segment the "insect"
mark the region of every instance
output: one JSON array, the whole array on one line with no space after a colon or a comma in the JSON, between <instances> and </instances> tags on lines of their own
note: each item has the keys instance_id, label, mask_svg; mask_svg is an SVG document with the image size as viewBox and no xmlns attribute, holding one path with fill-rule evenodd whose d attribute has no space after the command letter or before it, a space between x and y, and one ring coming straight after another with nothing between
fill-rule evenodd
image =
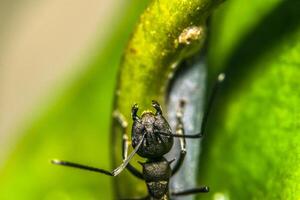
<instances>
[{"instance_id":1,"label":"insect","mask_svg":"<svg viewBox=\"0 0 300 200\"><path fill-rule=\"evenodd\" d=\"M219 75L215 85L214 86L207 105L205 109L204 116L201 123L201 129L199 133L191 135L184 132L183 115L183 111L185 102L181 100L176 116L177 120L176 131L177 132L173 133L167 120L164 118L161 106L157 101L153 100L152 105L156 112L149 111L145 111L138 117L138 106L136 103L131 110L131 114L133 122L131 140L132 146L134 150L128 155L129 139L126 133L127 123L122 115L116 111L115 116L123 129L122 152L123 161L121 165L112 171L108 171L103 169L88 166L67 161L57 160L52 160L53 164L61 165L96 172L110 176L116 176L122 172L125 168L132 174L146 183L148 191L148 196L139 199L160 200L168 200L175 196L181 196L209 192L209 187L205 186L179 191L169 191L169 182L171 177L178 172L184 160L186 153L186 138L193 139L201 138L203 135L213 100L219 84L224 80L225 76L223 73ZM179 138L180 144L180 154L178 159L167 160L164 155L170 151L173 145L174 138ZM147 159L146 162L139 162L142 166L142 172L141 172L129 163L135 154ZM175 162L173 166L171 168L171 163Z\"/></svg>"}]
</instances>

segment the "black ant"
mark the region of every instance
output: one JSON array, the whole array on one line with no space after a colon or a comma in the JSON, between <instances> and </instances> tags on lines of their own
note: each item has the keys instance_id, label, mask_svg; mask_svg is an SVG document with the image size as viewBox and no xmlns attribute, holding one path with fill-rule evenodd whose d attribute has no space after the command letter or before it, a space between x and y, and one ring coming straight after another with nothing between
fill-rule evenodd
<instances>
[{"instance_id":1,"label":"black ant","mask_svg":"<svg viewBox=\"0 0 300 200\"><path fill-rule=\"evenodd\" d=\"M122 151L123 163L118 167L112 171L109 171L93 167L83 165L66 161L56 160L52 160L53 164L61 165L71 167L97 172L111 176L116 176L126 168L136 177L145 181L148 189L148 196L140 199L161 200L166 200L173 196L181 196L199 193L205 193L209 192L209 187L206 186L180 191L169 192L169 180L180 168L184 160L186 153L186 143L185 138L189 138L193 139L202 137L205 130L206 123L213 100L219 84L224 80L225 76L224 74L220 74L214 87L206 108L204 114L201 124L201 132L194 135L187 135L184 133L183 114L184 101L181 101L177 113L177 120L176 133L173 133L168 122L163 116L161 107L158 102L152 100L152 105L156 112L144 111L140 117L137 115L138 107L136 103L132 108L131 113L133 121L132 130L132 145L134 149L132 153L128 156L129 140L126 133L127 123L123 116L119 112L114 112L115 116L123 128L123 140ZM170 151L173 145L174 136L180 138L180 155L173 168L171 168L171 163L175 161L175 159L169 161L163 156ZM140 156L148 160L145 162L138 162L142 165L143 171L141 172L129 163L132 158L136 153Z\"/></svg>"}]
</instances>

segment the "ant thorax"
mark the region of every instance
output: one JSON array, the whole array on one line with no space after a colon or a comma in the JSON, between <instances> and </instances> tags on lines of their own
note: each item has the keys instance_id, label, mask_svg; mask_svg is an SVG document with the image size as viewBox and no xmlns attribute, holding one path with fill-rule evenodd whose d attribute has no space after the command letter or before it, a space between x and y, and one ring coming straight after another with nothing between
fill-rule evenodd
<instances>
[{"instance_id":1,"label":"ant thorax","mask_svg":"<svg viewBox=\"0 0 300 200\"><path fill-rule=\"evenodd\" d=\"M141 157L150 158L158 158L169 152L173 145L173 139L171 129L168 123L164 117L159 113L154 114L150 111L147 111L142 114L140 118L134 120L132 127L132 143L133 149L139 143L145 133L145 137L143 143L137 152ZM165 135L167 132L170 136ZM166 133L164 135L159 133Z\"/></svg>"}]
</instances>

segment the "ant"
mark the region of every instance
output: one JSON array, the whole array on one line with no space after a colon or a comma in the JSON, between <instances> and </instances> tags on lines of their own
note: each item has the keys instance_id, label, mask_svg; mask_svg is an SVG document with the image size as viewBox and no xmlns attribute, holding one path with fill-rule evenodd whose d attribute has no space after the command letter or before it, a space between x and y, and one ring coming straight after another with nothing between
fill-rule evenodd
<instances>
[{"instance_id":1,"label":"ant","mask_svg":"<svg viewBox=\"0 0 300 200\"><path fill-rule=\"evenodd\" d=\"M52 160L53 164L61 165L101 173L110 176L116 176L122 172L126 167L134 176L145 181L148 189L148 196L140 199L157 200L167 200L171 197L189 195L199 193L205 193L209 192L209 187L205 186L182 191L170 192L169 189L169 180L180 168L184 160L186 153L186 138L194 139L201 138L204 132L208 117L218 86L224 80L225 76L222 72L218 77L218 78L214 86L207 105L204 114L201 124L201 129L200 133L192 135L187 135L184 133L183 112L185 101L181 100L176 116L177 120L176 133L173 133L168 122L163 116L162 108L158 102L153 100L152 105L156 112L149 111L145 111L138 117L138 104L134 104L131 110L131 114L133 122L132 129L131 142L134 149L128 157L129 142L130 142L126 133L127 125L128 124L122 114L116 111L114 115L120 124L123 130L122 155L123 159L123 163L118 167L112 171L110 171L66 161L56 160ZM163 156L171 150L174 140L177 137L180 141L180 153L179 158L171 169L171 163L175 161L175 159L169 161ZM135 154L147 159L146 162L139 162L142 166L143 170L141 172L129 163Z\"/></svg>"}]
</instances>

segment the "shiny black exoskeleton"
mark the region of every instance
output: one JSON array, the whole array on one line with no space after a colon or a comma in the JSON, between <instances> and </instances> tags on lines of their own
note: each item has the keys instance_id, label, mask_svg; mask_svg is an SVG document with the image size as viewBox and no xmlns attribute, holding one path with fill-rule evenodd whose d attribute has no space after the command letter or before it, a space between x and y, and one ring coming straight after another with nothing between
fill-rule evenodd
<instances>
[{"instance_id":1,"label":"shiny black exoskeleton","mask_svg":"<svg viewBox=\"0 0 300 200\"><path fill-rule=\"evenodd\" d=\"M149 111L142 113L141 117L138 117L137 112L137 105L134 105L132 109L132 117L134 121L132 127L132 145L134 149L141 140L143 135L145 136L142 144L137 152L141 157L148 158L148 161L145 163L141 163L143 167L143 177L147 185L148 191L150 196L157 199L161 199L163 197L168 195L168 188L169 180L172 174L170 163L162 156L170 151L173 145L174 141L172 134L171 128L166 120L162 115L161 109L159 105L156 101L151 102L156 111L155 115ZM160 132L166 133L166 135L161 135Z\"/></svg>"},{"instance_id":2,"label":"shiny black exoskeleton","mask_svg":"<svg viewBox=\"0 0 300 200\"><path fill-rule=\"evenodd\" d=\"M173 145L173 137L171 137L172 133L171 129L168 123L159 110L154 114L149 111L142 114L141 118L138 117L136 113L137 111L137 105L135 105L132 110L132 114L134 122L132 128L132 145L134 149L141 139L143 134L145 134L145 138L142 145L136 153L142 157L149 158L158 158L162 156L170 151ZM160 131L161 132L169 134L169 136L164 135L160 135ZM158 106L157 101L152 105Z\"/></svg>"},{"instance_id":3,"label":"shiny black exoskeleton","mask_svg":"<svg viewBox=\"0 0 300 200\"><path fill-rule=\"evenodd\" d=\"M163 197L168 195L168 188L169 180L171 176L171 171L170 162L169 162L163 157L157 160L150 160L145 163L142 163L143 169L143 175L147 185L148 191L150 196L154 198L160 199Z\"/></svg>"},{"instance_id":4,"label":"shiny black exoskeleton","mask_svg":"<svg viewBox=\"0 0 300 200\"><path fill-rule=\"evenodd\" d=\"M131 140L134 150L128 155L127 155L130 142L127 135L127 124L128 124L122 114L117 111L114 112L114 115L119 122L123 129L123 138L122 151L123 163L117 168L110 172L110 171L66 161L56 160L52 160L52 163L97 172L111 176L116 176L126 168L136 177L145 181L148 189L148 196L139 199L160 200L167 200L172 198L172 196L180 196L206 192L208 192L209 188L205 186L181 191L169 191L169 180L180 168L184 160L186 153L186 138L200 138L204 132L207 119L218 84L225 79L224 74L220 74L204 113L201 126L201 132L193 135L186 135L184 132L183 119L182 121L183 113L184 101L181 102L177 113L177 118L176 133L173 133L168 122L163 116L161 107L156 101L152 101L152 105L156 111L155 113L148 111L143 112L140 117L137 115L138 109L137 103L133 106L131 111L133 122ZM174 137L178 137L180 142L180 154L174 165L171 168L171 164L175 159L169 161L163 156L170 151L173 145ZM145 163L139 162L142 166L143 170L141 172L129 163L135 153L147 159Z\"/></svg>"}]
</instances>

